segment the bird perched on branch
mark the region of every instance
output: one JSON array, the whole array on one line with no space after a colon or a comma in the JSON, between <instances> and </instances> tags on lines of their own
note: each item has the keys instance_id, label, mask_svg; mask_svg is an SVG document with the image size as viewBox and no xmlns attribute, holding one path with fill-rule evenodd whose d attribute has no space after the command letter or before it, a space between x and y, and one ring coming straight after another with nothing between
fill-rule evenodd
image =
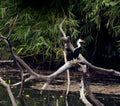
<instances>
[{"instance_id":1,"label":"bird perched on branch","mask_svg":"<svg viewBox=\"0 0 120 106\"><path fill-rule=\"evenodd\" d=\"M80 52L81 48L81 43L84 43L84 40L80 39L78 39L77 42L77 46L74 50L73 53L73 57L75 60L78 56Z\"/></svg>"}]
</instances>

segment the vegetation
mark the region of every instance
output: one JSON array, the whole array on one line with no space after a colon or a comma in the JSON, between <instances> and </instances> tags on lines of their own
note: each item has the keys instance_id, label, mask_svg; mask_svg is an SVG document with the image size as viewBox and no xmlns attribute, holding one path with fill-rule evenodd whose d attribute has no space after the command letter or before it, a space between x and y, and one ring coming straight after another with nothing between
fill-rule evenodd
<instances>
[{"instance_id":1,"label":"vegetation","mask_svg":"<svg viewBox=\"0 0 120 106\"><path fill-rule=\"evenodd\" d=\"M73 68L74 70L76 67L81 75L80 94L80 98L85 105L91 106L94 104L98 106L103 106L105 105L95 98L90 89L88 83L87 78L95 75L95 73L101 76L103 75L112 77L112 76L116 77L120 77L120 72L116 71L115 67L118 68L119 62L116 65L115 60L120 58L119 51L120 53L119 26L119 20L118 22L119 14L119 6L120 2L111 0L97 0L99 1L92 0L86 1L88 0L83 0L79 1L79 0L74 1L70 0L65 1L59 0L53 0L52 2L49 0L43 2L38 0L34 1L30 0L29 2L22 0L21 1L15 0L10 1L6 0L0 2L1 14L0 12L1 17L0 26L0 39L4 42L0 42L1 46L1 55L0 59L11 59L10 53L12 56L12 58L20 70L21 74L20 82L18 81L13 84L10 84L10 80L8 80L8 84L1 76L0 79L0 83L7 91L13 106L17 106L17 104L14 94L13 96L12 88L20 84L20 90L18 96L20 100L21 105L25 105L23 95L24 85L31 80L41 81L45 81L45 82L41 89L43 90L57 77L64 72L67 71L68 81L68 86L67 91L69 91L70 78L69 69ZM40 61L43 60L42 63L47 60L50 62L49 67L53 63L53 59L59 63L62 58L62 50L66 43L67 48L72 52L76 49L73 46L78 38L84 39L86 43L82 48L82 51L76 60L72 59L66 59L66 56L64 55L65 60L65 64L52 73L50 74L40 74L33 70L21 57L25 59L26 58L31 63L28 59L32 57L36 60ZM61 35L58 29L58 25L60 25L59 28L63 35L66 34L71 37L72 41L67 37ZM101 68L101 62L103 66L106 62L105 66L110 68ZM28 93L25 97L31 97ZM14 21L16 24L13 31ZM66 51L65 49L63 53L67 54ZM66 93L66 102L67 98L68 93ZM61 41L62 40L64 45L63 47ZM5 47L8 46L9 50ZM98 65L93 65L92 63L96 64ZM63 22L64 26L62 27ZM64 31L61 29L64 28Z\"/></svg>"},{"instance_id":2,"label":"vegetation","mask_svg":"<svg viewBox=\"0 0 120 106\"><path fill-rule=\"evenodd\" d=\"M26 57L30 56L35 57L39 54L39 56L46 60L52 61L52 59L59 61L60 61L63 54L62 53L62 45L60 39L62 35L61 34L58 28L58 26L63 18L67 15L67 19L63 27L67 34L71 36L72 41L75 45L75 41L80 37L85 40L86 44L82 49L83 54L91 61L97 64L101 64L101 62L96 60L104 58L108 60L107 63L111 63L111 65L116 64L117 64L113 58L118 59L119 61L120 55L119 57L120 51L120 35L119 37L120 31L120 23L119 19L120 15L120 0L74 0L76 1L70 0L43 0L45 1L39 0L34 0L36 1L31 0L27 1L23 0L1 0L0 3L0 32L3 34L7 34L9 29L11 28L11 25L13 20L16 15L18 15L18 17L15 28L14 29L10 38L12 42L13 48L16 52L16 53L22 57ZM7 55L7 50L5 45L1 41L0 44L0 51L1 59L10 58L9 53ZM112 58L112 63L111 61Z\"/></svg>"}]
</instances>

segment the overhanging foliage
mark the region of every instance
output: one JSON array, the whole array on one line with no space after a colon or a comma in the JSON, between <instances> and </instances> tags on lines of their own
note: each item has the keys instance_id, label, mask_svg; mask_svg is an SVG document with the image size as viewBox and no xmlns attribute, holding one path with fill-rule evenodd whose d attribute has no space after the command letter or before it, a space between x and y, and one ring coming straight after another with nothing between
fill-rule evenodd
<instances>
[{"instance_id":1,"label":"overhanging foliage","mask_svg":"<svg viewBox=\"0 0 120 106\"><path fill-rule=\"evenodd\" d=\"M42 55L46 57L52 57L54 54L54 59L59 59L62 55L62 47L60 41L61 34L60 33L58 29L58 25L59 25L64 16L67 16L67 19L63 27L66 33L71 36L72 40L72 41L75 45L75 41L80 37L83 38L86 42L86 47L82 48L84 54L88 56L95 56L96 53L98 53L105 57L111 58L111 57L119 54L120 52L120 42L119 38L120 31L119 29L120 23L119 19L120 15L120 1L118 0L76 0L78 1L69 0L63 1L65 0L45 0L47 1L37 0L34 1L30 0L29 2L24 0L1 0L0 3L0 30L3 34L7 34L7 33L11 26L13 18L18 14L18 18L14 29L10 38L12 42L15 52L21 56L33 56L38 54ZM3 50L6 48L0 41L1 45L0 49L1 49L0 55L5 54L3 53L7 54L8 53ZM110 42L100 46L98 46L101 39L105 42ZM104 45L103 51L102 51L96 48L102 48ZM90 50L86 48L92 47L92 49ZM113 44L110 43L113 42ZM105 37L106 39L103 38ZM112 48L114 47L115 49Z\"/></svg>"}]
</instances>

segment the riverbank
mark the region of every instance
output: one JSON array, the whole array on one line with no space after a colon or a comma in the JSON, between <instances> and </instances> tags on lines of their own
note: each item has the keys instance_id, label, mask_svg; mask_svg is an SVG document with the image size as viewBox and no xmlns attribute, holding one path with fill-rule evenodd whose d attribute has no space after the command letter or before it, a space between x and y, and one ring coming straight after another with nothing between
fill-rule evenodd
<instances>
[{"instance_id":1,"label":"riverbank","mask_svg":"<svg viewBox=\"0 0 120 106\"><path fill-rule=\"evenodd\" d=\"M103 76L99 76L99 74L96 78L94 75L94 78L90 79L88 78L91 91L94 93L98 93L111 94L120 95L120 77L119 79L113 78L115 77L111 78L110 78L106 76L107 77ZM65 72L63 73L56 78L50 83L46 89L46 90L59 91L66 91L67 87L67 81L66 74ZM77 72L71 71L70 74L71 81L70 86L70 91L73 92L79 92L80 88L80 78L81 76L79 72ZM19 74L20 74L20 70L16 69L8 68L0 68L0 72L1 76L8 77L6 78L11 77L15 77L13 76L18 77L16 76L20 77ZM34 89L41 90L41 88L44 84L46 82L40 82L32 81L32 85L30 87ZM52 71L38 70L37 70L38 73L45 75L51 74L54 71L50 72Z\"/></svg>"},{"instance_id":2,"label":"riverbank","mask_svg":"<svg viewBox=\"0 0 120 106\"><path fill-rule=\"evenodd\" d=\"M97 83L90 83L90 88L93 93L97 93L110 94L120 95L120 84L111 84ZM45 90L58 91L66 91L67 87L67 82L64 83L64 82L61 84L54 84L54 81L52 84L51 82ZM73 92L79 92L80 88L80 83L79 83L75 81L71 81L70 87L70 91ZM41 86L42 87L44 83L42 82L38 83L37 82L36 86L30 86L34 89L41 90Z\"/></svg>"}]
</instances>

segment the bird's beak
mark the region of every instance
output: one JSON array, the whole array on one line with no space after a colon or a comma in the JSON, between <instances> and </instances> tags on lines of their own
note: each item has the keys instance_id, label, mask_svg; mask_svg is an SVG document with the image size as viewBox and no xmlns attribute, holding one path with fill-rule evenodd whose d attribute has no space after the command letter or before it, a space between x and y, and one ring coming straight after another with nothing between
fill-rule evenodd
<instances>
[{"instance_id":1,"label":"bird's beak","mask_svg":"<svg viewBox=\"0 0 120 106\"><path fill-rule=\"evenodd\" d=\"M81 39L81 42L84 43L85 43L85 41Z\"/></svg>"}]
</instances>

